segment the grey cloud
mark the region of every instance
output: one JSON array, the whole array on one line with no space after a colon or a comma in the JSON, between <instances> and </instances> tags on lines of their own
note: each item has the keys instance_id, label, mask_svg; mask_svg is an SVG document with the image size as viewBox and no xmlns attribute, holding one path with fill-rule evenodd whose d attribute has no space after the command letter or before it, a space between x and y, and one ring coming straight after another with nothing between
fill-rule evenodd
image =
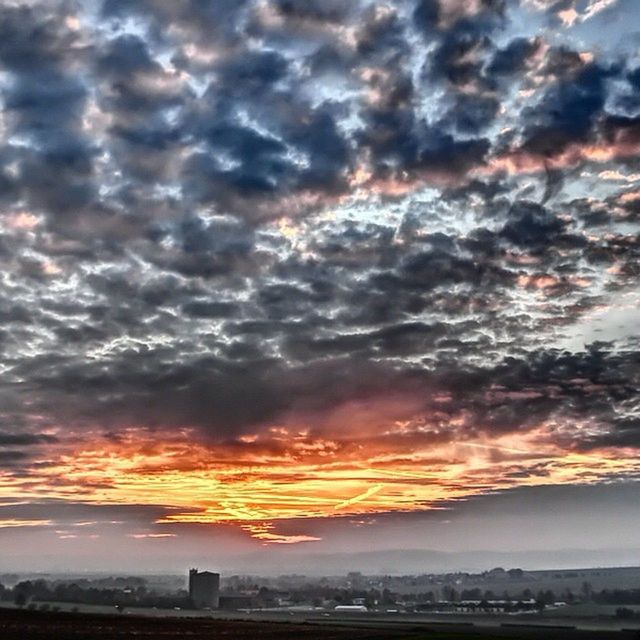
<instances>
[{"instance_id":1,"label":"grey cloud","mask_svg":"<svg viewBox=\"0 0 640 640\"><path fill-rule=\"evenodd\" d=\"M54 436L43 434L37 434L19 433L15 434L3 432L0 432L0 446L23 446L56 442L57 438Z\"/></svg>"},{"instance_id":2,"label":"grey cloud","mask_svg":"<svg viewBox=\"0 0 640 640\"><path fill-rule=\"evenodd\" d=\"M637 115L619 99L637 95L637 72L595 50L591 60L558 34L557 44L545 49L543 34L514 33L511 2L406 2L385 8L376 3L275 1L267 11L250 2L107 1L97 23L79 5L42 3L33 9L0 9L3 129L0 163L2 302L0 413L8 426L17 415L15 450L28 455L13 466L28 465L32 447L60 444L40 438L60 424L59 440L91 428L115 433L132 424L157 430L193 427L196 438L233 440L237 435L301 416L318 426L338 407L396 392L415 399L416 421L432 414L443 437L477 432L480 423L493 433L524 430L555 415L597 422L598 437L573 436L567 447L636 446L633 394L638 390L636 351L623 337L611 347L565 353L555 348L584 317L637 284L640 245L637 238L638 202L632 195L640 128ZM590 165L577 154L573 167L558 167L563 153L582 143L611 148L611 158ZM433 402L430 389L452 400ZM594 178L606 169L615 179ZM514 170L504 169L512 153Z\"/></svg>"}]
</instances>

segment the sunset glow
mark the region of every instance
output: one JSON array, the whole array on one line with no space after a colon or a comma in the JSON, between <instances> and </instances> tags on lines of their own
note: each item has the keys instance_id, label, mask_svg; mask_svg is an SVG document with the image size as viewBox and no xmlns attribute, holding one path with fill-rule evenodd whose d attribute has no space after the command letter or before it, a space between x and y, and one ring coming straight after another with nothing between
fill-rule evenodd
<instances>
[{"instance_id":1,"label":"sunset glow","mask_svg":"<svg viewBox=\"0 0 640 640\"><path fill-rule=\"evenodd\" d=\"M640 479L640 58L637 50L640 3L624 0L135 0L10 0L0 3L0 544L8 566L103 568L118 554L151 568L224 558L234 568L305 554L385 550L527 552L539 545L552 552L587 545L579 529L590 526L595 546L618 559L616 529L591 504L611 505L610 520L640 523L639 505L628 498Z\"/></svg>"},{"instance_id":2,"label":"sunset glow","mask_svg":"<svg viewBox=\"0 0 640 640\"><path fill-rule=\"evenodd\" d=\"M189 444L186 438L163 442L143 438L134 429L118 446L101 441L96 448L79 449L48 462L46 471L33 473L25 484L8 476L0 477L0 490L22 500L57 499L99 504L165 505L172 510L157 523L239 523L251 536L264 541L295 543L313 540L310 536L285 537L272 533L267 523L282 519L314 518L437 509L452 500L464 499L480 493L517 487L567 483L593 483L640 473L640 463L634 450L602 449L583 454L559 449L550 438L548 429L540 428L524 435L426 446L390 447L384 451L368 450L367 441L342 441L315 440L278 429L278 437L225 447L211 447ZM3 521L0 526L21 526L21 522Z\"/></svg>"}]
</instances>

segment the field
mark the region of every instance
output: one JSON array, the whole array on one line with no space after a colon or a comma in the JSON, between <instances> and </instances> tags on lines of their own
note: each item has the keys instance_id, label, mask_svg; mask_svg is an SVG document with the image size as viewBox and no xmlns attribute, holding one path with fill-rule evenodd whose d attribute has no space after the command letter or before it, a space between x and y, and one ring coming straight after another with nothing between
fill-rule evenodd
<instances>
[{"instance_id":1,"label":"field","mask_svg":"<svg viewBox=\"0 0 640 640\"><path fill-rule=\"evenodd\" d=\"M640 636L637 632L583 632L559 628L532 628L522 629L504 628L467 628L453 625L447 628L430 625L376 628L364 624L352 623L328 624L291 623L266 621L229 620L205 618L146 617L133 615L27 611L14 609L0 609L0 639L5 640L169 640L177 639L200 640L219 638L226 640L478 640L524 640L529 639L572 640L637 640Z\"/></svg>"},{"instance_id":2,"label":"field","mask_svg":"<svg viewBox=\"0 0 640 640\"><path fill-rule=\"evenodd\" d=\"M314 626L268 622L230 621L201 618L160 618L120 615L79 614L60 612L40 612L3 609L0 613L0 639L7 640L121 640L127 639L146 640L170 640L174 638L186 638L193 640L220 638L227 640L273 640L324 639L329 640L398 638L402 635L390 635L385 631L336 628L322 628Z\"/></svg>"}]
</instances>

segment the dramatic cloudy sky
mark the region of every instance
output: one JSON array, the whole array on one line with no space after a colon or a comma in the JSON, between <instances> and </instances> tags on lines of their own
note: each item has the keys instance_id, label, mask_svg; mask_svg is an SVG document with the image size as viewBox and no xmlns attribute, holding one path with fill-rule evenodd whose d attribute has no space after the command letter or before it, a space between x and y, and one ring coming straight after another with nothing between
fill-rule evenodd
<instances>
[{"instance_id":1,"label":"dramatic cloudy sky","mask_svg":"<svg viewBox=\"0 0 640 640\"><path fill-rule=\"evenodd\" d=\"M629 547L640 516L637 481L640 471L640 234L640 6L636 0L53 0L4 2L0 6L0 540L5 565L111 563L114 549L135 559L197 555L210 547L226 553L289 548L291 553L374 548L500 549Z\"/></svg>"}]
</instances>

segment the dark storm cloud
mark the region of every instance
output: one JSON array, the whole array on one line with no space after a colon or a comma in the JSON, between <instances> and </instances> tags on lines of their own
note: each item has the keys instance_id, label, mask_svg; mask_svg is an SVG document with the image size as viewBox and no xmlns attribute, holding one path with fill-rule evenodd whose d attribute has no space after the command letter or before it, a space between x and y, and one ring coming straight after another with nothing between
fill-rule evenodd
<instances>
[{"instance_id":1,"label":"dark storm cloud","mask_svg":"<svg viewBox=\"0 0 640 640\"><path fill-rule=\"evenodd\" d=\"M417 27L427 32L431 31L437 27L440 15L440 9L439 0L420 0L416 5L413 14L413 19Z\"/></svg>"},{"instance_id":2,"label":"dark storm cloud","mask_svg":"<svg viewBox=\"0 0 640 640\"><path fill-rule=\"evenodd\" d=\"M482 79L480 72L484 61L484 56L480 56L477 52L482 52L490 46L491 41L480 31L465 24L460 27L449 32L436 49L431 60L430 71L433 76L445 80L456 88Z\"/></svg>"},{"instance_id":3,"label":"dark storm cloud","mask_svg":"<svg viewBox=\"0 0 640 640\"><path fill-rule=\"evenodd\" d=\"M170 26L176 28L187 40L192 39L196 41L208 40L212 36L226 44L232 44L237 38L236 30L238 20L250 2L243 0L188 0L184 2L166 4L163 0L146 0L136 3L131 3L124 0L105 0L102 4L102 17L118 20L132 16L148 24L152 36L158 40L166 40Z\"/></svg>"},{"instance_id":4,"label":"dark storm cloud","mask_svg":"<svg viewBox=\"0 0 640 640\"><path fill-rule=\"evenodd\" d=\"M6 67L17 73L31 72L49 66L55 67L73 55L73 48L76 41L75 35L64 30L56 16L52 14L39 17L36 9L25 4L21 6L5 5L2 11L0 22L0 31L2 35L0 49L0 59Z\"/></svg>"},{"instance_id":5,"label":"dark storm cloud","mask_svg":"<svg viewBox=\"0 0 640 640\"><path fill-rule=\"evenodd\" d=\"M275 4L276 10L283 16L289 19L306 20L324 23L340 23L349 13L347 6L338 0L329 0L325 1L317 0L278 0Z\"/></svg>"},{"instance_id":6,"label":"dark storm cloud","mask_svg":"<svg viewBox=\"0 0 640 640\"><path fill-rule=\"evenodd\" d=\"M196 317L209 318L228 318L237 315L238 307L232 303L218 302L201 302L193 301L182 306L182 310L185 314Z\"/></svg>"},{"instance_id":7,"label":"dark storm cloud","mask_svg":"<svg viewBox=\"0 0 640 640\"><path fill-rule=\"evenodd\" d=\"M574 58L575 52L562 51L556 56L550 53L546 71L559 77L557 83L551 86L537 105L525 111L523 115L528 125L525 131L524 149L545 156L552 156L563 151L569 144L588 140L594 132L594 128L599 118L603 115L607 94L607 80L615 76L619 70L613 67L603 67L596 63L583 64L581 60ZM571 63L565 65L564 60L570 55Z\"/></svg>"},{"instance_id":8,"label":"dark storm cloud","mask_svg":"<svg viewBox=\"0 0 640 640\"><path fill-rule=\"evenodd\" d=\"M531 202L523 201L514 203L509 212L508 220L501 233L506 239L518 246L534 250L557 244L558 239L565 229L565 223L556 216L548 211L543 207Z\"/></svg>"},{"instance_id":9,"label":"dark storm cloud","mask_svg":"<svg viewBox=\"0 0 640 640\"><path fill-rule=\"evenodd\" d=\"M604 120L602 128L604 140L615 148L622 148L622 154L629 156L628 161L633 163L633 155L632 150L640 139L640 116L633 117L616 115L608 115Z\"/></svg>"},{"instance_id":10,"label":"dark storm cloud","mask_svg":"<svg viewBox=\"0 0 640 640\"><path fill-rule=\"evenodd\" d=\"M187 194L200 204L211 203L222 211L238 214L251 220L282 215L279 203L286 197L308 193L328 196L345 191L345 174L350 164L350 148L338 128L339 108L328 101L314 107L287 89L275 87L282 80L292 81L288 74L288 62L279 53L261 51L226 60L217 68L218 76L210 85L195 113L191 131L194 141L206 143L206 150L191 153L183 165L182 177ZM255 117L263 119L268 134L238 121L238 110L245 107L254 112L258 104L259 110Z\"/></svg>"},{"instance_id":11,"label":"dark storm cloud","mask_svg":"<svg viewBox=\"0 0 640 640\"><path fill-rule=\"evenodd\" d=\"M637 446L638 431L628 419L617 414L629 409L628 403L634 404L640 373L640 360L635 352L612 353L603 345L593 345L590 349L582 353L543 351L531 353L525 360L508 359L496 367L488 378L505 393L503 398L499 392L493 397L483 382L485 394L472 400L478 421L495 430L514 430L556 414L580 420L591 418L602 424L610 424L613 428L608 435L580 438L564 444L581 448L601 446L624 440L631 446ZM518 391L530 396L518 400ZM512 393L509 403L503 402Z\"/></svg>"},{"instance_id":12,"label":"dark storm cloud","mask_svg":"<svg viewBox=\"0 0 640 640\"><path fill-rule=\"evenodd\" d=\"M480 133L492 123L498 112L500 101L492 84L482 71L493 45L490 35L501 23L504 4L499 2L479 2L475 12L463 4L434 2L418 2L413 13L414 26L435 46L425 59L421 75L431 83L443 83L448 108L431 121L418 116L418 97L417 88L402 66L398 70L388 63L389 75L381 82L373 83L382 96L378 104L362 112L366 127L359 135L361 143L372 151L380 177L408 174L424 174L458 180L472 169L482 166L491 146L489 139L468 136ZM396 16L387 17L387 23L397 30ZM397 45L392 48L400 55L401 47Z\"/></svg>"},{"instance_id":13,"label":"dark storm cloud","mask_svg":"<svg viewBox=\"0 0 640 640\"><path fill-rule=\"evenodd\" d=\"M452 25L456 28L471 29L471 17L475 23L475 28L486 29L495 24L503 15L506 5L504 0L482 0L477 3L457 3L444 0L418 0L413 11L413 20L418 28L428 34L433 30L445 30Z\"/></svg>"},{"instance_id":14,"label":"dark storm cloud","mask_svg":"<svg viewBox=\"0 0 640 640\"><path fill-rule=\"evenodd\" d=\"M154 244L147 249L147 259L158 267L175 272L186 277L203 277L208 278L235 275L250 275L259 269L260 252L253 250L255 241L253 229L237 219L231 218L219 218L206 222L202 218L195 216L187 216L170 226L157 229L153 233ZM163 251L160 245L163 239L170 239L172 243L169 249Z\"/></svg>"},{"instance_id":15,"label":"dark storm cloud","mask_svg":"<svg viewBox=\"0 0 640 640\"><path fill-rule=\"evenodd\" d=\"M100 95L105 111L112 113L120 119L131 119L135 120L136 116L153 117L161 114L163 110L180 104L185 98L179 90L179 84L171 82L173 76L165 72L160 64L152 58L146 42L136 36L127 35L113 38L98 55L96 62L96 69L98 80L103 82ZM122 134L122 130L116 127L116 132Z\"/></svg>"},{"instance_id":16,"label":"dark storm cloud","mask_svg":"<svg viewBox=\"0 0 640 640\"><path fill-rule=\"evenodd\" d=\"M429 126L417 121L411 109L405 107L399 108L372 109L366 113L367 128L359 133L363 145L371 150L380 177L387 177L401 172L412 174L423 172L430 172L437 175L459 177L475 167L482 165L490 147L489 140L482 138L458 139L442 130L442 126L447 124L447 119L461 129L476 131L483 127L482 120L487 118L486 108L493 110L491 102L484 106L477 103L473 105L467 102L452 109L444 121L435 126ZM480 110L474 113L474 108Z\"/></svg>"},{"instance_id":17,"label":"dark storm cloud","mask_svg":"<svg viewBox=\"0 0 640 640\"><path fill-rule=\"evenodd\" d=\"M541 44L540 39L516 38L505 47L496 51L493 55L489 64L486 70L490 76L504 76L523 71L525 69L530 58L540 49Z\"/></svg>"},{"instance_id":18,"label":"dark storm cloud","mask_svg":"<svg viewBox=\"0 0 640 640\"><path fill-rule=\"evenodd\" d=\"M208 439L219 441L283 417L287 411L297 408L321 413L342 402L372 397L381 391L390 374L395 376L401 385L411 384L412 374L394 374L389 370L385 374L363 361L342 359L324 360L315 365L292 366L265 358L235 362L222 358L193 356L188 362L173 362L173 354L160 352L144 354L125 354L98 369L86 363L58 361L33 363L34 371L28 373L34 384L47 388L34 401L35 409L51 412L56 405L55 413L81 428L84 422L91 424L97 420L106 427L117 428L121 425L143 423L151 429L171 429L187 424L198 427ZM420 338L421 327L382 332L375 338L383 348L394 353L405 349L406 340ZM82 388L82 398L74 398L74 390ZM20 367L20 374L27 375L29 367ZM50 384L46 383L50 376L56 379Z\"/></svg>"},{"instance_id":19,"label":"dark storm cloud","mask_svg":"<svg viewBox=\"0 0 640 640\"><path fill-rule=\"evenodd\" d=\"M22 137L28 144L13 148L18 165L15 189L35 206L46 208L55 214L67 213L72 208L85 206L92 198L94 191L90 178L93 154L92 143L82 135L78 125L86 103L87 89L81 79L71 72L71 67L87 53L76 35L59 22L54 14L37 12L36 8L5 6L0 12L0 63L9 74L9 79L3 95L4 112L13 135Z\"/></svg>"},{"instance_id":20,"label":"dark storm cloud","mask_svg":"<svg viewBox=\"0 0 640 640\"><path fill-rule=\"evenodd\" d=\"M148 524L167 515L174 510L170 507L151 505L98 505L79 502L68 502L52 499L27 503L0 505L0 520L36 520L50 521L51 527L70 525L81 523L83 527L98 525L111 525L115 527L124 524Z\"/></svg>"},{"instance_id":21,"label":"dark storm cloud","mask_svg":"<svg viewBox=\"0 0 640 640\"><path fill-rule=\"evenodd\" d=\"M13 434L0 432L0 446L19 446L39 444L55 442L58 440L53 436L41 434Z\"/></svg>"},{"instance_id":22,"label":"dark storm cloud","mask_svg":"<svg viewBox=\"0 0 640 640\"><path fill-rule=\"evenodd\" d=\"M424 148L420 150L418 157L418 166L437 172L456 174L463 174L482 163L490 147L489 141L484 138L464 140L456 140L453 136L440 134L435 129L429 132Z\"/></svg>"},{"instance_id":23,"label":"dark storm cloud","mask_svg":"<svg viewBox=\"0 0 640 640\"><path fill-rule=\"evenodd\" d=\"M477 96L462 94L455 98L454 104L444 117L440 124L446 126L450 126L456 128L461 132L468 133L477 133L488 126L494 119L497 114L499 107L499 102L495 97L489 96Z\"/></svg>"},{"instance_id":24,"label":"dark storm cloud","mask_svg":"<svg viewBox=\"0 0 640 640\"><path fill-rule=\"evenodd\" d=\"M409 49L406 40L406 26L394 11L378 12L374 5L365 12L363 24L357 35L356 52L368 60L383 56L386 63L397 61L398 57L408 53Z\"/></svg>"}]
</instances>

